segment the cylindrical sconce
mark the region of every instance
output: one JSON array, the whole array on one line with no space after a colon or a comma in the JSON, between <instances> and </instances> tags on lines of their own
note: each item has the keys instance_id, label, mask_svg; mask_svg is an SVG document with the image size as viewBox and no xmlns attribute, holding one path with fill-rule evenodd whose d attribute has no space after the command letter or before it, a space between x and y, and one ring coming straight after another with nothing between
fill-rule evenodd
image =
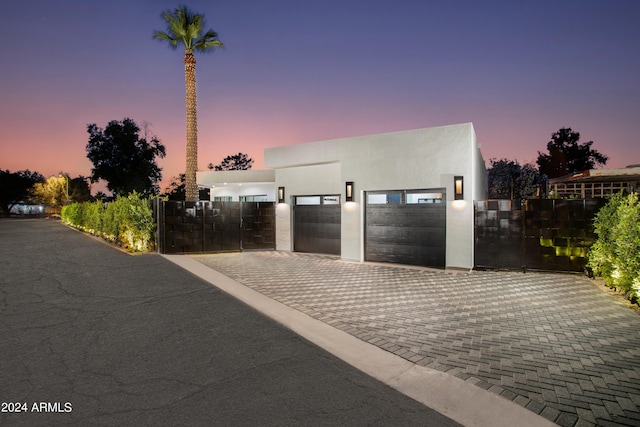
<instances>
[{"instance_id":1,"label":"cylindrical sconce","mask_svg":"<svg viewBox=\"0 0 640 427\"><path fill-rule=\"evenodd\" d=\"M285 187L278 187L278 203L285 203Z\"/></svg>"},{"instance_id":2,"label":"cylindrical sconce","mask_svg":"<svg viewBox=\"0 0 640 427\"><path fill-rule=\"evenodd\" d=\"M354 183L352 182L346 182L345 194L347 203L348 202L353 202L354 200Z\"/></svg>"},{"instance_id":3,"label":"cylindrical sconce","mask_svg":"<svg viewBox=\"0 0 640 427\"><path fill-rule=\"evenodd\" d=\"M455 176L454 179L454 200L462 200L464 199L463 190L463 177L461 176Z\"/></svg>"}]
</instances>

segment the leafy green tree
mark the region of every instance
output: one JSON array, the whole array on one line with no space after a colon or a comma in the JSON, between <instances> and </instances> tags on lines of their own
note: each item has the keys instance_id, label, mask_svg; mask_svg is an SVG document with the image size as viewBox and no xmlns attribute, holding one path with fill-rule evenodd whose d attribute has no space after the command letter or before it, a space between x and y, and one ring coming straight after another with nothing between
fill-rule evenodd
<instances>
[{"instance_id":1,"label":"leafy green tree","mask_svg":"<svg viewBox=\"0 0 640 427\"><path fill-rule=\"evenodd\" d=\"M44 181L44 177L40 173L27 170L12 172L0 169L0 209L4 216L10 216L11 209L14 205L27 199L34 184Z\"/></svg>"},{"instance_id":2,"label":"leafy green tree","mask_svg":"<svg viewBox=\"0 0 640 427\"><path fill-rule=\"evenodd\" d=\"M547 144L548 154L539 152L537 161L539 173L546 175L549 178L555 178L583 171L592 169L597 165L605 165L608 160L608 157L591 148L593 141L586 142L581 144L579 143L580 133L574 131L570 128L561 128L560 130L552 134L552 139Z\"/></svg>"},{"instance_id":3,"label":"leafy green tree","mask_svg":"<svg viewBox=\"0 0 640 427\"><path fill-rule=\"evenodd\" d=\"M52 208L57 212L60 212L62 208L69 200L69 178L61 174L60 175L47 178L44 182L39 182L34 185L31 194L34 199L43 204Z\"/></svg>"},{"instance_id":4,"label":"leafy green tree","mask_svg":"<svg viewBox=\"0 0 640 427\"><path fill-rule=\"evenodd\" d=\"M197 162L197 113L196 90L196 79L195 72L196 62L194 51L204 52L211 51L217 47L224 47L218 39L217 33L210 29L204 32L205 24L204 15L191 12L183 6L172 11L167 11L161 14L167 25L166 31L154 31L154 38L168 42L171 48L176 49L179 45L185 48L184 56L185 72L186 100L186 157L185 188L187 201L198 201L198 187L196 182Z\"/></svg>"},{"instance_id":5,"label":"leafy green tree","mask_svg":"<svg viewBox=\"0 0 640 427\"><path fill-rule=\"evenodd\" d=\"M139 134L140 128L131 118L125 118L121 121L112 121L108 123L104 130L95 124L89 124L87 130L90 136L86 148L87 156L93 164L91 181L96 182L101 179L107 180L107 188L116 195L126 195L134 191L144 195L158 194L158 183L162 177L160 168L156 162L156 157L163 158L166 153L165 148L156 136L152 136L148 142L146 135L142 138Z\"/></svg>"},{"instance_id":6,"label":"leafy green tree","mask_svg":"<svg viewBox=\"0 0 640 427\"><path fill-rule=\"evenodd\" d=\"M179 174L179 176L173 178L171 182L165 190L166 191L162 194L170 200L183 201L185 200L185 174Z\"/></svg>"},{"instance_id":7,"label":"leafy green tree","mask_svg":"<svg viewBox=\"0 0 640 427\"><path fill-rule=\"evenodd\" d=\"M528 199L537 197L542 188L545 186L546 181L545 177L541 175L533 165L529 164L522 166L516 161L504 159L490 159L490 167L487 171L488 175L488 197L491 199Z\"/></svg>"},{"instance_id":8,"label":"leafy green tree","mask_svg":"<svg viewBox=\"0 0 640 427\"><path fill-rule=\"evenodd\" d=\"M217 165L209 164L207 169L218 171L241 170L250 170L254 162L248 155L241 152L237 154L225 157L221 163Z\"/></svg>"},{"instance_id":9,"label":"leafy green tree","mask_svg":"<svg viewBox=\"0 0 640 427\"><path fill-rule=\"evenodd\" d=\"M68 182L69 188L69 200L76 202L83 202L91 200L91 190L88 182L89 178L83 176L79 176L75 178L70 178Z\"/></svg>"}]
</instances>

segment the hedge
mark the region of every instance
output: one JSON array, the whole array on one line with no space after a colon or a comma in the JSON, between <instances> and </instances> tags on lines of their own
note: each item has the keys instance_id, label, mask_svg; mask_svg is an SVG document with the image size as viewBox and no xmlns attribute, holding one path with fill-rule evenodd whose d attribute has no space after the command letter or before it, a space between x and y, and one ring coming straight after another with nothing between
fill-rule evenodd
<instances>
[{"instance_id":1,"label":"hedge","mask_svg":"<svg viewBox=\"0 0 640 427\"><path fill-rule=\"evenodd\" d=\"M612 196L608 202L597 214L594 220L594 229L598 237L589 253L589 265L595 274L602 277L607 285L625 292L630 299L637 299L640 295L640 205L637 192L626 196L619 194Z\"/></svg>"},{"instance_id":2,"label":"hedge","mask_svg":"<svg viewBox=\"0 0 640 427\"><path fill-rule=\"evenodd\" d=\"M134 192L127 196L118 196L115 201L105 204L99 201L70 204L62 208L61 217L63 222L73 227L103 238L122 246L132 252L145 252L153 249L155 244L155 231L156 227L152 211L147 200L142 198L138 193Z\"/></svg>"}]
</instances>

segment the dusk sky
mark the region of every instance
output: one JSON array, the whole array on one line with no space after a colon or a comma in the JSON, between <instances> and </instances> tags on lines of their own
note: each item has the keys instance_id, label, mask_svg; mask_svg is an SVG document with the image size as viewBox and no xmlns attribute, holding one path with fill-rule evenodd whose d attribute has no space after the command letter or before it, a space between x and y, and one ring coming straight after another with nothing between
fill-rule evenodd
<instances>
[{"instance_id":1,"label":"dusk sky","mask_svg":"<svg viewBox=\"0 0 640 427\"><path fill-rule=\"evenodd\" d=\"M191 9L206 16L207 27L217 31L226 48L197 57L199 169L219 162L227 155L243 151L255 159L254 169L263 168L263 148L338 138L469 122L473 122L486 164L494 157L535 163L538 151L544 151L552 133L565 126L581 133L581 142L594 141L593 148L609 156L608 168L640 163L640 0L481 0L192 0L184 3ZM153 30L166 30L160 12L177 7L181 2L160 0L23 0L5 3L0 18L2 66L0 70L0 169L38 171L46 177L59 172L88 176L92 165L86 157L87 123L105 127L108 122L129 117L148 126L167 148L167 157L159 161L165 182L185 169L185 109L183 49L172 50L152 38Z\"/></svg>"}]
</instances>

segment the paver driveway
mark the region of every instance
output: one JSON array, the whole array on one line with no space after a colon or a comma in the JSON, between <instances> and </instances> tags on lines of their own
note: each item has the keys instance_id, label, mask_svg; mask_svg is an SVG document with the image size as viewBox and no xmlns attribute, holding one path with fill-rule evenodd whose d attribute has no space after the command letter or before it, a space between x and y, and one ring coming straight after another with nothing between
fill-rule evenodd
<instances>
[{"instance_id":1,"label":"paver driveway","mask_svg":"<svg viewBox=\"0 0 640 427\"><path fill-rule=\"evenodd\" d=\"M361 339L420 365L443 371L512 400L562 426L615 425L640 425L640 316L585 277L576 275L502 272L449 272L362 263L343 262L334 257L283 252L247 252L234 254L196 255L195 259L268 296Z\"/></svg>"}]
</instances>

